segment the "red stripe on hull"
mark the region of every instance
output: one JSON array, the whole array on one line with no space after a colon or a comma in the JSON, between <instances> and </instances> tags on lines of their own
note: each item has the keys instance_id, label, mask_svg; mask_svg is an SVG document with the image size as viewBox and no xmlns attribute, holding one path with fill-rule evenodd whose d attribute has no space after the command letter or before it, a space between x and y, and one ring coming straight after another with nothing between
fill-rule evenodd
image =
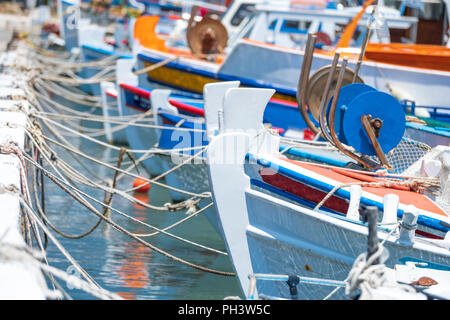
<instances>
[{"instance_id":1,"label":"red stripe on hull","mask_svg":"<svg viewBox=\"0 0 450 320\"><path fill-rule=\"evenodd\" d=\"M259 171L261 177L263 181L271 185L289 193L297 196L301 198L315 203L319 203L327 194L327 193L311 187L307 185L291 179L279 174L277 174L272 171L267 172L265 168ZM327 208L341 213L346 214L349 205L347 201L341 198L334 196L332 196L322 205ZM269 174L264 174L265 171Z\"/></svg>"},{"instance_id":2,"label":"red stripe on hull","mask_svg":"<svg viewBox=\"0 0 450 320\"><path fill-rule=\"evenodd\" d=\"M307 185L291 179L279 174L277 174L266 168L262 168L259 173L263 181L277 188L294 195L317 204L328 194ZM322 206L339 213L346 214L349 205L347 200L335 196L331 196ZM429 238L436 239L444 239L441 236L421 230L416 230L416 234Z\"/></svg>"},{"instance_id":3,"label":"red stripe on hull","mask_svg":"<svg viewBox=\"0 0 450 320\"><path fill-rule=\"evenodd\" d=\"M122 88L137 95L147 99L150 99L151 93L152 92L148 91L132 86L122 83L120 85L121 89Z\"/></svg>"},{"instance_id":4,"label":"red stripe on hull","mask_svg":"<svg viewBox=\"0 0 450 320\"><path fill-rule=\"evenodd\" d=\"M116 99L117 99L117 95L111 92L106 91L106 95L108 95L108 96L113 98Z\"/></svg>"},{"instance_id":5,"label":"red stripe on hull","mask_svg":"<svg viewBox=\"0 0 450 320\"><path fill-rule=\"evenodd\" d=\"M205 113L203 109L186 104L172 99L169 99L169 103L177 108L178 110L183 111L189 113L193 115L198 115L196 116L204 117Z\"/></svg>"}]
</instances>

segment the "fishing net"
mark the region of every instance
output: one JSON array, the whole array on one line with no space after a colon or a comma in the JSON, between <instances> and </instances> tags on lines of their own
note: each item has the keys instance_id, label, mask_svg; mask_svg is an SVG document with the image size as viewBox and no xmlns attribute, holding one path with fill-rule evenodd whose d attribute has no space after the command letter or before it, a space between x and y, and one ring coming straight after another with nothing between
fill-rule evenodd
<instances>
[{"instance_id":1,"label":"fishing net","mask_svg":"<svg viewBox=\"0 0 450 320\"><path fill-rule=\"evenodd\" d=\"M385 155L389 163L392 167L395 173L401 173L408 168L433 148L424 143L419 142L409 138L403 137L399 144L392 150ZM371 159L378 162L378 158L374 155Z\"/></svg>"}]
</instances>

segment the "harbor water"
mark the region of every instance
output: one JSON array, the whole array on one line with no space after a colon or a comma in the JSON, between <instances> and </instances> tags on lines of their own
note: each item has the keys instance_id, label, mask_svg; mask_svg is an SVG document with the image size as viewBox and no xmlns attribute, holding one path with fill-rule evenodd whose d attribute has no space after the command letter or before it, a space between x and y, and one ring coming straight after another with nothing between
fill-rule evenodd
<instances>
[{"instance_id":1,"label":"harbor water","mask_svg":"<svg viewBox=\"0 0 450 320\"><path fill-rule=\"evenodd\" d=\"M241 295L236 278L208 273L177 262L148 248L103 222L94 232L81 239L69 239L55 234L60 242L73 257L102 288L117 293L125 299L222 299L228 296L237 296ZM46 177L45 182L45 207L48 218L59 230L72 235L82 234L96 224L98 217L83 206ZM161 233L150 237L141 237L146 241L172 255L193 263L216 270L233 271L232 265L227 256L188 244ZM226 253L224 242L205 217L201 214L167 231L180 237ZM186 217L186 211L169 212L152 210L130 202L116 194L112 200L111 206L143 222L162 229ZM112 180L114 174L112 170L80 157L79 163L63 148L53 145L58 156L96 182L100 178ZM77 149L101 161L116 165L118 152L74 135L66 137ZM159 206L171 201L168 190L153 184L147 193L135 193L136 197L142 201ZM77 275L77 271L49 240L47 251L49 264L72 275ZM132 221L113 211L110 219L134 234L152 234L154 230ZM91 295L61 283L68 294L74 299L92 299ZM117 188L123 190L132 188L134 178L124 175L117 183ZM100 201L104 200L104 192L77 185L85 192ZM122 167L126 168L132 163L125 155ZM103 207L90 201L101 213ZM146 175L140 167L140 174ZM88 170L99 177L92 176Z\"/></svg>"}]
</instances>

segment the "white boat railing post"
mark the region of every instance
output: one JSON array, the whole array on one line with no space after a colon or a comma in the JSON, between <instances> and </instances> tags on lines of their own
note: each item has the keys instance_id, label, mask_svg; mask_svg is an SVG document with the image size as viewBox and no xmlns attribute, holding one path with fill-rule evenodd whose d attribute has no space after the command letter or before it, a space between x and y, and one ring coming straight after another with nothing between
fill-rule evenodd
<instances>
[{"instance_id":1,"label":"white boat railing post","mask_svg":"<svg viewBox=\"0 0 450 320\"><path fill-rule=\"evenodd\" d=\"M422 176L427 177L438 177L442 167L442 165L441 161L432 159L423 159L421 165L421 167L420 172Z\"/></svg>"},{"instance_id":2,"label":"white boat railing post","mask_svg":"<svg viewBox=\"0 0 450 320\"><path fill-rule=\"evenodd\" d=\"M417 208L412 205L408 205L404 212L400 230L399 243L406 245L413 245L415 238L415 232L417 228L418 212Z\"/></svg>"},{"instance_id":3,"label":"white boat railing post","mask_svg":"<svg viewBox=\"0 0 450 320\"><path fill-rule=\"evenodd\" d=\"M352 220L359 221L360 219L359 208L361 195L362 193L362 187L359 185L352 185L350 188L350 201L346 216L347 218Z\"/></svg>"},{"instance_id":4,"label":"white boat railing post","mask_svg":"<svg viewBox=\"0 0 450 320\"><path fill-rule=\"evenodd\" d=\"M397 223L397 214L399 202L399 196L395 194L388 194L383 197L383 215L382 219L381 224L389 225L393 225Z\"/></svg>"}]
</instances>

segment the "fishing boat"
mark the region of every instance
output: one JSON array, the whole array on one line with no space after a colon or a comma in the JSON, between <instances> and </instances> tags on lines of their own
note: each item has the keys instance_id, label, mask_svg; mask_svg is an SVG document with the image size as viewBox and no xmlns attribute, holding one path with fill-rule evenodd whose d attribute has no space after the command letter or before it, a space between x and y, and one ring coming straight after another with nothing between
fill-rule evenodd
<instances>
[{"instance_id":1,"label":"fishing boat","mask_svg":"<svg viewBox=\"0 0 450 320\"><path fill-rule=\"evenodd\" d=\"M143 161L151 175L158 176L163 176L169 186L175 188L169 191L173 200L184 201L193 194L204 194L210 191L206 170L204 150L208 145L209 140L216 132L220 122L217 112L221 105L221 99L227 89L239 86L239 82L224 82L205 85L204 100L184 97L165 89L155 89L149 91L123 84L120 87L122 101L126 106L126 115L135 115L144 112L153 111L154 128L130 127L126 129L128 140L131 147L144 149L154 147L160 148L161 152L157 153L151 158ZM323 142L307 141L300 146L293 148L288 143L282 146L287 155L297 158L308 159L309 161L330 163L339 166L344 166L353 159L339 153L337 149L331 148ZM210 207L205 213L212 225L219 231L217 220L214 209ZM281 134L285 133L281 128L270 128ZM272 103L272 108L276 110L276 104ZM295 108L297 118L299 114ZM176 190L188 191L184 193ZM200 202L200 208L204 205Z\"/></svg>"},{"instance_id":2,"label":"fishing boat","mask_svg":"<svg viewBox=\"0 0 450 320\"><path fill-rule=\"evenodd\" d=\"M387 157L403 138L406 127L406 116L401 104L393 96L357 81L357 73L351 72L351 84L343 85L347 71L348 56L339 64L339 52L335 57L326 78L318 109L318 118L322 136L331 144L359 164L361 168L348 166L344 168L322 163L312 163L286 157L280 151L280 136L263 129L262 114L275 89L233 88L226 91L220 112L222 123L217 135L210 139L206 159L211 189L224 239L244 294L248 294L250 286L249 276L254 274L291 275L287 284L279 281L263 281L253 285L253 291L272 297L291 298L295 284L290 281L303 277L327 276L330 280L345 281L354 261L363 249L368 232L364 219L371 212L378 224L377 237L382 239L390 254L385 263L388 267L407 262L423 263L430 268L449 271L450 261L449 173L450 147L438 146L430 150L397 173L393 173L393 160ZM303 283L296 299L324 299L332 291L327 284L320 286ZM299 85L301 89L308 85L309 70L312 63L312 49L315 45L314 36L309 35ZM224 179L232 180L235 192L230 193ZM299 105L303 108L306 100L305 95L300 93ZM333 298L345 298L344 292L335 291ZM330 88L333 78L337 83L332 93ZM242 117L242 104L248 116ZM408 152L397 156L403 158L410 156Z\"/></svg>"},{"instance_id":3,"label":"fishing boat","mask_svg":"<svg viewBox=\"0 0 450 320\"><path fill-rule=\"evenodd\" d=\"M60 14L61 35L63 39L67 38L66 49L78 48L83 62L95 61L110 57L126 57L130 55L135 36L139 38L139 42L143 45L151 44L152 48L165 49L160 45L161 41L158 37L163 37L167 38L167 34L174 29L180 18L173 18L173 15L163 15L163 12L157 12L158 16L150 17L141 17L137 27L135 23L135 18L117 19L113 29L109 26L103 26L91 22L89 18L82 18L78 3L79 2L62 2L60 6L63 10ZM252 14L251 10L256 4L262 2L257 0L240 0L232 3L220 20L230 37L239 33L247 20L245 18ZM99 95L100 90L98 84L82 85L83 90L91 94ZM101 72L98 68L84 68L80 74L85 79ZM212 6L202 2L203 7L221 12L225 9L218 6ZM334 9L327 9L327 15L334 14ZM354 14L350 12L343 15L348 19ZM152 36L148 31L154 32L158 35ZM278 5L285 2L274 2ZM135 28L141 31L136 34ZM114 34L112 38L107 34ZM210 23L215 20L208 19ZM283 34L287 34L283 28ZM177 35L170 35L169 38ZM185 42L184 47L188 47Z\"/></svg>"},{"instance_id":4,"label":"fishing boat","mask_svg":"<svg viewBox=\"0 0 450 320\"><path fill-rule=\"evenodd\" d=\"M239 86L239 82L210 83L205 86L204 93L205 100L186 99L168 90L158 89L147 91L140 88L122 84L120 90L128 115L137 114L153 110L155 128L126 128L130 146L137 148L143 148L159 147L161 151L146 162L147 170L154 175L163 175L169 185L179 190L184 190L192 194L203 194L210 191L206 171L204 151L209 142L219 129L222 120L218 115L222 107L222 99L227 89ZM269 127L265 121L270 115L270 111L263 114L263 121L267 130L272 130L285 139L278 150L291 159L294 159L317 163L325 163L338 167L345 167L351 164L357 166L355 161L325 141L311 141L311 136L305 135L305 131L295 139L286 137L286 132L281 128ZM425 148L409 155L393 164L394 170L401 172L429 149ZM181 201L188 199L188 195L172 190L171 195L174 200ZM216 217L212 208L206 214L217 228ZM389 158L399 158L404 152L401 147L399 152L393 151ZM243 108L239 113L240 117L246 118L252 116ZM402 147L416 144L405 138ZM298 122L298 129L305 130L306 126L305 122ZM276 103L269 102L268 108L276 109ZM295 109L297 117L300 113Z\"/></svg>"},{"instance_id":5,"label":"fishing boat","mask_svg":"<svg viewBox=\"0 0 450 320\"><path fill-rule=\"evenodd\" d=\"M150 88L156 84L175 89L201 94L203 86L207 83L219 81L240 81L244 87L271 88L276 90L275 98L296 103L295 99L299 69L304 57L304 50L289 48L267 43L268 39L279 38L274 32L281 34L282 19L302 25L308 15L317 19L317 23L310 23L317 28L321 19L329 19L335 22L339 21L343 24L349 23L355 16L348 13L338 13L338 9L327 13L319 10L311 11L299 11L289 8L275 8L271 6L256 5L256 13L241 34L246 38L235 39L224 58L220 58L215 61L207 61L197 58L189 53L169 48L162 50L155 50L149 46L137 50L138 70L160 63L160 67L152 69L139 77L139 86ZM412 66L400 66L390 63L372 61L366 59L360 70L367 84L380 90L392 93L400 100L414 101L417 106L448 107L448 103L438 92L444 92L450 82L449 73L445 71L420 68ZM330 52L316 49L312 72L317 71L330 64L336 51L345 52L350 56L357 57L360 49L347 49L341 41L342 46ZM407 19L392 18L391 26L403 24L403 28L409 28L414 23ZM280 21L280 27L271 29L272 21ZM357 59L349 61L349 66L356 67ZM363 23L363 15L356 20L356 22ZM303 29L299 32L305 34L312 31ZM390 18L386 18L388 25Z\"/></svg>"},{"instance_id":6,"label":"fishing boat","mask_svg":"<svg viewBox=\"0 0 450 320\"><path fill-rule=\"evenodd\" d=\"M297 275L275 274L265 274L261 273L249 275L250 284L246 298L250 300L262 300L284 299L261 293L255 294L257 282L272 282L287 283L291 299L298 299L298 292L304 284L319 286L326 286L334 288L324 300L330 299L339 289L344 288L346 298L354 300L448 300L450 292L448 285L450 281L450 271L437 269L433 266L428 266L413 261L397 264L391 269L384 264L390 253L384 246L382 239L378 239L378 231L377 210L366 211L366 217L368 233L367 238L367 251L362 253L356 258L346 279L342 281L329 279L325 276L306 277Z\"/></svg>"},{"instance_id":7,"label":"fishing boat","mask_svg":"<svg viewBox=\"0 0 450 320\"><path fill-rule=\"evenodd\" d=\"M298 75L294 75L295 70L292 62L303 58L303 54L301 57L283 56L283 59L277 59L273 54L273 50L259 47L256 51L244 45L245 49L241 50L232 51L223 64L224 76L201 71L211 69L210 66L216 64L195 59L187 64L195 63L195 67L187 66L185 71L183 66L177 62L172 62L144 73L139 76L139 88L169 87L197 94L201 93L203 85L211 81L237 79L245 86L268 87L276 88L278 92L274 99L283 100L285 108L280 107L282 113L287 112L292 114L292 107L295 106L295 92L297 91L293 86L286 83L286 79L290 79ZM146 45L161 46L161 41L155 41L156 37L149 35L148 30L152 30L157 23L158 20L152 17L138 18L138 27L135 33L138 39L138 43ZM271 63L271 70L266 70L265 68L257 67L254 61L246 61L251 57L256 55L263 58L268 54L265 52L270 52L274 59L273 61L282 61L275 63ZM395 90L392 89L392 82L398 83L402 86L409 86L400 78L410 76L411 74L406 73L401 77L396 77L400 79L389 78L389 89L395 91L402 98L412 98L403 92L396 86ZM231 25L231 17L235 11L235 16L245 4L238 3L231 6L223 18L225 24ZM83 52L88 55L103 54L113 54L113 53L100 50L95 50L84 46ZM404 21L397 18L392 18L392 24L404 24L403 29L410 25L416 20L412 19ZM138 54L138 66L136 69L141 70L147 68L152 64L142 63L142 54ZM274 70L274 64L276 69L280 68L287 72L288 69L290 77L286 77L280 74L279 70ZM246 70L246 78L229 76L229 74L241 73ZM345 21L349 21L353 15L348 15L339 14L340 18L345 17ZM285 128L293 123L285 123L284 130L296 130L295 125L290 128ZM175 82L182 85L167 85L169 82ZM273 12L273 8L266 8L267 12ZM391 69L389 75L398 73ZM93 75L100 70L91 70ZM360 23L367 23L363 19L359 19ZM327 12L327 17L329 20L331 13ZM162 60L156 63L163 63L168 60ZM181 70L174 70L173 66L176 68L181 67ZM319 14L322 18L324 14L319 11L318 16ZM414 83L419 76L415 74ZM296 119L292 118L294 123L299 123ZM337 18L333 15L333 24ZM374 78L375 82L379 83L379 79ZM89 86L98 87L97 83ZM288 66L285 65L287 61L291 61ZM241 67L243 64L247 65L245 69ZM437 85L441 89L441 81ZM424 110L424 108L417 108L417 110ZM439 80L445 81L446 79L439 78ZM247 76L255 73L250 78ZM250 45L255 48L254 43ZM369 76L369 83L372 78ZM299 17L298 12L295 17ZM272 83L277 83L276 87ZM182 58L176 60L179 62ZM149 79L153 81L150 84ZM96 59L100 59L97 55ZM269 64L261 64L265 66ZM375 71L379 75L379 71ZM172 60L169 55L169 60Z\"/></svg>"},{"instance_id":8,"label":"fishing boat","mask_svg":"<svg viewBox=\"0 0 450 320\"><path fill-rule=\"evenodd\" d=\"M132 14L123 16L123 12L119 16L109 15L106 22L98 23L94 22L95 14L84 13L82 4L78 1L64 1L60 0L58 7L58 14L60 22L60 35L64 42L66 50L73 53L79 53L81 62L88 62L99 61L105 59L127 59L132 58L133 37L135 18ZM174 12L181 13L181 7L165 5L159 5L155 2L145 2L145 5L140 2L130 1L126 4L132 12L136 11L136 15L146 12L161 15L157 25L153 25L153 29L161 36L170 32L179 18ZM79 72L79 76L86 79L102 74L103 68L97 67L85 67ZM81 87L85 92L96 96L100 96L100 87L99 83L81 84ZM109 11L113 11L111 7Z\"/></svg>"},{"instance_id":9,"label":"fishing boat","mask_svg":"<svg viewBox=\"0 0 450 320\"><path fill-rule=\"evenodd\" d=\"M371 171L358 171L288 159L279 153L280 137L264 130L261 120L264 109L274 90L266 89L232 88L226 92L223 104L223 124L218 134L210 141L207 153L207 162L210 184L227 248L239 279L243 293L247 294L250 283L249 274L282 274L309 277L326 276L330 279L345 280L357 255L365 250L367 227L360 217L369 208L377 210L379 226L378 238L382 239L390 254L385 264L389 267L408 261L424 264L433 269L450 270L448 194L448 159L450 148L443 146L436 148L409 168L400 180L388 180L379 173ZM430 177L440 177L440 195L431 195L424 185L424 193L419 193L406 186L405 180L412 177L425 178L427 172ZM289 282L263 281L256 284L256 291L275 297L290 298ZM302 284L298 293L298 299L322 299L330 293L330 287ZM353 128L355 135L370 145L361 124L360 129ZM244 117L240 115L242 105L247 105L246 112L252 117ZM344 292L337 292L332 298L345 298ZM223 181L233 181L233 192L229 192L229 185ZM368 107L357 103L363 115ZM236 161L225 163L224 155ZM381 97L384 93L365 93ZM397 223L401 223L400 232L396 231ZM401 107L397 105L395 110L401 114Z\"/></svg>"},{"instance_id":10,"label":"fishing boat","mask_svg":"<svg viewBox=\"0 0 450 320\"><path fill-rule=\"evenodd\" d=\"M140 120L154 126L153 127L137 126L130 124L122 130L125 132L126 140L130 147L134 149L145 150L158 146L159 138L159 132L155 128L157 125L156 115L151 106L151 95L152 91L138 87L137 80L137 76L131 71L134 61L127 59L119 59L117 62L117 83L116 81L117 94L118 114L121 116L139 116ZM198 106L203 104L197 97L182 93L172 95L172 101L176 101L181 105L186 102L190 103L192 109L197 109L201 110ZM157 157L150 157L142 162L152 176L162 174L164 170L161 163ZM110 118L109 113L105 117Z\"/></svg>"}]
</instances>

